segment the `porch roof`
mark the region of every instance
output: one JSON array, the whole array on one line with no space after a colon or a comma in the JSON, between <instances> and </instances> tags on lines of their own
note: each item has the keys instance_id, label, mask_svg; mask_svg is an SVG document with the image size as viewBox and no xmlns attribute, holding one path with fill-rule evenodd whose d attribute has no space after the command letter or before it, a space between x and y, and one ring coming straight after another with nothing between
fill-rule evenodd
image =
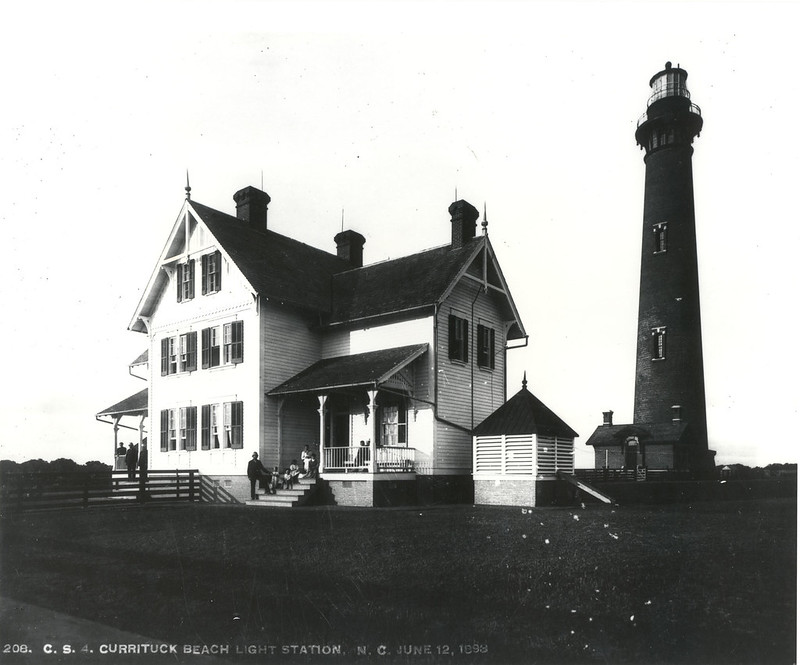
<instances>
[{"instance_id":1,"label":"porch roof","mask_svg":"<svg viewBox=\"0 0 800 665\"><path fill-rule=\"evenodd\" d=\"M146 388L108 407L97 414L97 416L111 416L134 415L146 415L148 411L148 389Z\"/></svg>"},{"instance_id":2,"label":"porch roof","mask_svg":"<svg viewBox=\"0 0 800 665\"><path fill-rule=\"evenodd\" d=\"M342 356L320 360L270 391L268 395L273 396L303 393L321 393L349 387L378 386L421 355L427 350L428 344L417 344L346 356Z\"/></svg>"}]
</instances>

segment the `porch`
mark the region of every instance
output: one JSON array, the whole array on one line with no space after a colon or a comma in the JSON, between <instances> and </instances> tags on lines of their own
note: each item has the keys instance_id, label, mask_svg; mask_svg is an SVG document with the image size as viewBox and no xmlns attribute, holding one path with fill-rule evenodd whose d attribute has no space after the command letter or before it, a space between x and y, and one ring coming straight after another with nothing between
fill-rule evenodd
<instances>
[{"instance_id":1,"label":"porch","mask_svg":"<svg viewBox=\"0 0 800 665\"><path fill-rule=\"evenodd\" d=\"M415 472L416 454L416 449L402 446L378 446L374 448L375 456L375 464L371 465L373 449L366 445L362 446L337 447L327 447L323 449L323 468L326 473L370 472L375 473L411 473Z\"/></svg>"}]
</instances>

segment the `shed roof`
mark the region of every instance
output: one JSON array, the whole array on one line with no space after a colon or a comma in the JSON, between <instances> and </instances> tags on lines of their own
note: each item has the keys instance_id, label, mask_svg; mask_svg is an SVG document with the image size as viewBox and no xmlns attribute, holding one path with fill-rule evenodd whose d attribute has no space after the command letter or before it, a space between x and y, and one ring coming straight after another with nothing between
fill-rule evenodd
<instances>
[{"instance_id":1,"label":"shed roof","mask_svg":"<svg viewBox=\"0 0 800 665\"><path fill-rule=\"evenodd\" d=\"M146 388L108 407L97 414L97 416L111 416L134 415L146 415L148 411L148 389Z\"/></svg>"},{"instance_id":2,"label":"shed roof","mask_svg":"<svg viewBox=\"0 0 800 665\"><path fill-rule=\"evenodd\" d=\"M546 436L554 436L568 438L574 438L580 436L534 395L527 388L527 381L523 379L523 386L521 390L508 400L474 429L474 436L530 434L534 433Z\"/></svg>"},{"instance_id":3,"label":"shed roof","mask_svg":"<svg viewBox=\"0 0 800 665\"><path fill-rule=\"evenodd\" d=\"M379 385L421 355L427 350L427 344L412 345L320 360L272 390L268 394L273 396L308 392L320 392L349 387Z\"/></svg>"}]
</instances>

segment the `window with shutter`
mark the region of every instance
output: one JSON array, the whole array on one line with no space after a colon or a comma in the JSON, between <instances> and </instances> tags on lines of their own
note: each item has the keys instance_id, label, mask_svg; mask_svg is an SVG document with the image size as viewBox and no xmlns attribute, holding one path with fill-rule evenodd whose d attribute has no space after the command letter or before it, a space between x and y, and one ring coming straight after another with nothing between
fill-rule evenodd
<instances>
[{"instance_id":1,"label":"window with shutter","mask_svg":"<svg viewBox=\"0 0 800 665\"><path fill-rule=\"evenodd\" d=\"M169 417L169 410L161 410L160 415L160 448L161 452L168 452L168 439Z\"/></svg>"},{"instance_id":2,"label":"window with shutter","mask_svg":"<svg viewBox=\"0 0 800 665\"><path fill-rule=\"evenodd\" d=\"M211 436L210 437L211 427L211 405L201 405L201 450L210 450Z\"/></svg>"},{"instance_id":3,"label":"window with shutter","mask_svg":"<svg viewBox=\"0 0 800 665\"><path fill-rule=\"evenodd\" d=\"M224 404L224 426L226 445L227 448L240 449L243 447L243 404L240 400L236 402L229 402Z\"/></svg>"},{"instance_id":4,"label":"window with shutter","mask_svg":"<svg viewBox=\"0 0 800 665\"><path fill-rule=\"evenodd\" d=\"M243 321L234 321L223 326L223 364L237 364L243 362Z\"/></svg>"},{"instance_id":5,"label":"window with shutter","mask_svg":"<svg viewBox=\"0 0 800 665\"><path fill-rule=\"evenodd\" d=\"M221 254L218 250L212 253L201 256L202 288L203 296L217 292L221 289Z\"/></svg>"},{"instance_id":6,"label":"window with shutter","mask_svg":"<svg viewBox=\"0 0 800 665\"><path fill-rule=\"evenodd\" d=\"M180 336L180 372L193 371L197 369L196 347L197 333L194 331Z\"/></svg>"},{"instance_id":7,"label":"window with shutter","mask_svg":"<svg viewBox=\"0 0 800 665\"><path fill-rule=\"evenodd\" d=\"M168 373L169 363L169 338L163 338L161 341L161 375L165 377Z\"/></svg>"},{"instance_id":8,"label":"window with shutter","mask_svg":"<svg viewBox=\"0 0 800 665\"><path fill-rule=\"evenodd\" d=\"M193 406L189 407L185 407L185 426L184 449L188 451L194 451L197 447L197 407Z\"/></svg>"},{"instance_id":9,"label":"window with shutter","mask_svg":"<svg viewBox=\"0 0 800 665\"><path fill-rule=\"evenodd\" d=\"M477 328L478 345L477 354L477 363L479 367L490 369L494 369L495 365L494 355L495 357L495 329L479 324Z\"/></svg>"},{"instance_id":10,"label":"window with shutter","mask_svg":"<svg viewBox=\"0 0 800 665\"><path fill-rule=\"evenodd\" d=\"M468 321L465 319L452 314L449 317L449 359L466 362L469 358L468 349Z\"/></svg>"}]
</instances>

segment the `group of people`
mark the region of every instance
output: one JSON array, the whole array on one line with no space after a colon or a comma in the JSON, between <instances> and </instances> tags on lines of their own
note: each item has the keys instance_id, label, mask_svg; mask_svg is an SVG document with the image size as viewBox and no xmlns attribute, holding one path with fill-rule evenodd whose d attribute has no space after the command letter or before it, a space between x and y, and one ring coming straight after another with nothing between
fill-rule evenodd
<instances>
[{"instance_id":1,"label":"group of people","mask_svg":"<svg viewBox=\"0 0 800 665\"><path fill-rule=\"evenodd\" d=\"M147 478L148 460L147 442L145 438L142 442L140 452L138 444L129 443L127 451L124 446L124 443L120 443L116 451L118 457L124 456L129 480L136 480L136 468L138 467L142 478Z\"/></svg>"},{"instance_id":2,"label":"group of people","mask_svg":"<svg viewBox=\"0 0 800 665\"><path fill-rule=\"evenodd\" d=\"M258 496L256 490L258 482L265 490L265 495L276 494L278 489L292 489L297 481L301 478L316 478L318 471L318 464L315 453L306 445L301 454L301 459L303 466L302 473L296 459L293 459L291 464L281 472L276 465L271 472L259 460L257 451L253 453L247 469L247 474L251 487L251 499L256 500Z\"/></svg>"}]
</instances>

